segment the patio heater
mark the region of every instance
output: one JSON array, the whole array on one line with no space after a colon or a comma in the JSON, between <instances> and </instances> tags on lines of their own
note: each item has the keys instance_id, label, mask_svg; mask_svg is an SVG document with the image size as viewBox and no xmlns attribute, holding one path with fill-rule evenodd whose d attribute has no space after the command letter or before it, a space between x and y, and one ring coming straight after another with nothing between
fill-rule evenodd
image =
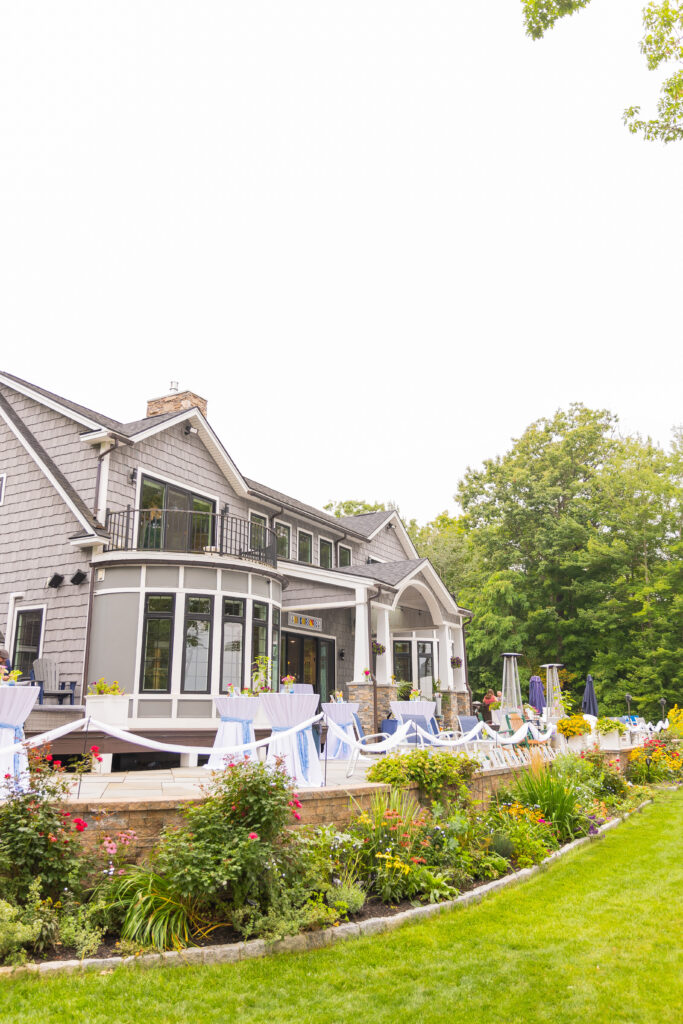
<instances>
[{"instance_id":1,"label":"patio heater","mask_svg":"<svg viewBox=\"0 0 683 1024\"><path fill-rule=\"evenodd\" d=\"M518 671L517 660L521 654L508 652L503 654L503 680L500 712L504 715L511 712L523 714L523 706Z\"/></svg>"},{"instance_id":2,"label":"patio heater","mask_svg":"<svg viewBox=\"0 0 683 1024\"><path fill-rule=\"evenodd\" d=\"M562 693L559 680L558 670L563 667L563 663L547 663L541 666L546 670L546 721L557 720L564 716L564 708L562 702Z\"/></svg>"},{"instance_id":3,"label":"patio heater","mask_svg":"<svg viewBox=\"0 0 683 1024\"><path fill-rule=\"evenodd\" d=\"M627 713L629 720L631 717L631 702L632 698L630 694L628 692L623 696L627 704Z\"/></svg>"}]
</instances>

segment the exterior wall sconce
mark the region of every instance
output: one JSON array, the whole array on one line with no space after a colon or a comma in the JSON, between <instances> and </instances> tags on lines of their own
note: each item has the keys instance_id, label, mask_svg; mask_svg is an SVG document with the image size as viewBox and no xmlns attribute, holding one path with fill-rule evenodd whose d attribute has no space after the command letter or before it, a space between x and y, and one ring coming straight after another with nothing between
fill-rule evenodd
<instances>
[{"instance_id":1,"label":"exterior wall sconce","mask_svg":"<svg viewBox=\"0 0 683 1024\"><path fill-rule=\"evenodd\" d=\"M136 466L130 471L129 476L129 482L134 485L137 481L138 471Z\"/></svg>"},{"instance_id":2,"label":"exterior wall sconce","mask_svg":"<svg viewBox=\"0 0 683 1024\"><path fill-rule=\"evenodd\" d=\"M71 578L70 582L74 585L78 586L86 580L87 574L81 570L78 570Z\"/></svg>"},{"instance_id":3,"label":"exterior wall sconce","mask_svg":"<svg viewBox=\"0 0 683 1024\"><path fill-rule=\"evenodd\" d=\"M54 573L47 583L48 588L57 589L62 585L64 581L64 576L58 573Z\"/></svg>"},{"instance_id":4,"label":"exterior wall sconce","mask_svg":"<svg viewBox=\"0 0 683 1024\"><path fill-rule=\"evenodd\" d=\"M197 428L193 426L188 422L185 425L183 432L185 436L195 435L199 434Z\"/></svg>"},{"instance_id":5,"label":"exterior wall sconce","mask_svg":"<svg viewBox=\"0 0 683 1024\"><path fill-rule=\"evenodd\" d=\"M345 653L344 649L340 649L338 655L338 657L340 661L344 661L345 657Z\"/></svg>"}]
</instances>

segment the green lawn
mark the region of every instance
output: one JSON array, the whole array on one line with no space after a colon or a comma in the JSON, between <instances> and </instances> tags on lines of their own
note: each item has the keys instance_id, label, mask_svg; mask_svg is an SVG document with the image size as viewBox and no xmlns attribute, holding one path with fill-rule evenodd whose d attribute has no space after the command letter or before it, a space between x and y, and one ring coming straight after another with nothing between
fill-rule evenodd
<instances>
[{"instance_id":1,"label":"green lawn","mask_svg":"<svg viewBox=\"0 0 683 1024\"><path fill-rule=\"evenodd\" d=\"M683 791L659 795L657 802L584 851L573 853L527 884L493 895L482 902L393 932L316 952L213 967L121 968L106 976L91 974L45 978L30 976L0 982L0 1021L4 1024L132 1024L225 1024L229 1022L345 1024L349 1022L447 1022L451 1024L569 1024L667 1024L683 1020L681 954Z\"/></svg>"}]
</instances>

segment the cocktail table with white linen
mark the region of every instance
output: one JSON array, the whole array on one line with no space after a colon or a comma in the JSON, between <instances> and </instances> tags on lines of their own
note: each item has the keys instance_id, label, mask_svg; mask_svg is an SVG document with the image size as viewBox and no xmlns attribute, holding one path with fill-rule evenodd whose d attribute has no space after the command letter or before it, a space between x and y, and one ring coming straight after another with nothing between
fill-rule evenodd
<instances>
[{"instance_id":1,"label":"cocktail table with white linen","mask_svg":"<svg viewBox=\"0 0 683 1024\"><path fill-rule=\"evenodd\" d=\"M19 686L1 685L0 690L0 750L24 740L23 726L39 695L39 686ZM16 784L24 786L21 776L28 771L28 760L25 748L20 751L4 754L0 753L0 782L7 782L6 775L10 775Z\"/></svg>"},{"instance_id":2,"label":"cocktail table with white linen","mask_svg":"<svg viewBox=\"0 0 683 1024\"><path fill-rule=\"evenodd\" d=\"M319 694L302 694L264 693L259 698L271 725L272 735L268 750L267 763L273 763L276 757L283 758L287 772L299 786L317 787L322 785L322 775L318 753L313 737L311 724L295 734L280 737L279 733L288 731L302 722L315 717L319 700Z\"/></svg>"},{"instance_id":3,"label":"cocktail table with white linen","mask_svg":"<svg viewBox=\"0 0 683 1024\"><path fill-rule=\"evenodd\" d=\"M428 720L434 716L436 708L436 701L415 700L413 701L391 701L390 706L393 714L401 721L405 720L404 715L408 718L412 716L423 716Z\"/></svg>"},{"instance_id":4,"label":"cocktail table with white linen","mask_svg":"<svg viewBox=\"0 0 683 1024\"><path fill-rule=\"evenodd\" d=\"M217 749L255 742L254 721L258 708L259 702L257 697L236 696L232 697L214 697L214 702L221 717L214 744ZM208 762L208 768L220 768L231 760L256 757L256 749L233 755L216 753L211 755Z\"/></svg>"},{"instance_id":5,"label":"cocktail table with white linen","mask_svg":"<svg viewBox=\"0 0 683 1024\"><path fill-rule=\"evenodd\" d=\"M351 740L355 740L354 720L353 715L358 713L359 703L355 702L338 702L336 703L322 703L322 709L326 716L330 719L349 736ZM349 758L353 749L337 735L328 729L324 758L330 759Z\"/></svg>"}]
</instances>

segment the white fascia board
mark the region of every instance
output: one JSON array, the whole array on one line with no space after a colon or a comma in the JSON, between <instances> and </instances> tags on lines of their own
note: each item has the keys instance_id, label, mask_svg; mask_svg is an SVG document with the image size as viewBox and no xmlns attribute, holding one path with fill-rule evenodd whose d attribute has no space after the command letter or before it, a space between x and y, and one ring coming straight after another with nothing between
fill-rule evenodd
<instances>
[{"instance_id":1,"label":"white fascia board","mask_svg":"<svg viewBox=\"0 0 683 1024\"><path fill-rule=\"evenodd\" d=\"M371 541L383 530L385 530L390 523L394 523L396 529L405 551L412 557L420 557L397 512L393 510L391 515L378 526L376 530L366 540Z\"/></svg>"},{"instance_id":2,"label":"white fascia board","mask_svg":"<svg viewBox=\"0 0 683 1024\"><path fill-rule=\"evenodd\" d=\"M338 570L333 571L310 565L296 564L278 565L278 569L285 577L289 576L297 580L309 580L313 582L330 584L334 586L354 589L360 585L371 588L378 586L374 580L351 574L340 574ZM386 587L391 585L383 585Z\"/></svg>"},{"instance_id":3,"label":"white fascia board","mask_svg":"<svg viewBox=\"0 0 683 1024\"><path fill-rule=\"evenodd\" d=\"M11 419L5 415L4 411L0 409L0 414L8 427L37 466L55 489L81 526L90 537L97 537L96 531L80 511L40 457L32 448L29 443L17 429Z\"/></svg>"},{"instance_id":4,"label":"white fascia board","mask_svg":"<svg viewBox=\"0 0 683 1024\"><path fill-rule=\"evenodd\" d=\"M244 497L250 492L244 479L221 442L203 415L196 407L179 413L172 418L151 426L131 436L130 440L134 443L144 440L188 420L194 420L200 435L205 445L237 493Z\"/></svg>"},{"instance_id":5,"label":"white fascia board","mask_svg":"<svg viewBox=\"0 0 683 1024\"><path fill-rule=\"evenodd\" d=\"M101 424L72 410L53 399L48 398L30 387L20 383L0 373L0 382L13 390L34 400L38 403L51 409L61 414L67 418L91 429L99 431L101 428Z\"/></svg>"},{"instance_id":6,"label":"white fascia board","mask_svg":"<svg viewBox=\"0 0 683 1024\"><path fill-rule=\"evenodd\" d=\"M436 590L440 592L446 607L450 608L454 614L461 615L463 611L459 606L446 587L438 573L428 558L416 571L425 570L429 573ZM410 573L411 577L416 573Z\"/></svg>"}]
</instances>

